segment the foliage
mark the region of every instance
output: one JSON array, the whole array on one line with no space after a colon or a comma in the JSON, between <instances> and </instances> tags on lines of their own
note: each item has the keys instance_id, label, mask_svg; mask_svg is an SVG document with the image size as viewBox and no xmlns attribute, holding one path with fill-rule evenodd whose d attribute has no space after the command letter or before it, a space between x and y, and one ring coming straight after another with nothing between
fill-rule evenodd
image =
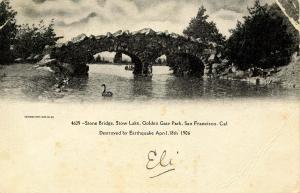
<instances>
[{"instance_id":1,"label":"foliage","mask_svg":"<svg viewBox=\"0 0 300 193\"><path fill-rule=\"evenodd\" d=\"M186 54L182 54L178 55L174 54L173 55L169 55L167 58L167 64L169 64L170 69L174 71L173 72L174 75L179 77L187 75L192 76L196 76L200 77L203 76L204 72L204 65L197 57L190 55Z\"/></svg>"},{"instance_id":2,"label":"foliage","mask_svg":"<svg viewBox=\"0 0 300 193\"><path fill-rule=\"evenodd\" d=\"M296 50L297 44L299 44L299 35L293 27L292 27L276 5L270 6L266 4L262 6L259 1L256 1L253 7L248 9L249 15L244 17L244 22L238 22L238 23L235 29L231 30L232 36L228 39L226 52L230 60L243 70L248 69L251 67L268 68L276 66L287 65L290 61L290 57Z\"/></svg>"},{"instance_id":3,"label":"foliage","mask_svg":"<svg viewBox=\"0 0 300 193\"><path fill-rule=\"evenodd\" d=\"M207 20L209 16L205 14L206 10L202 5L199 9L196 17L192 18L190 22L188 27L183 31L183 34L196 39L200 38L201 41L205 43L212 42L219 44L223 44L225 38L218 30L215 23L211 21L209 23Z\"/></svg>"},{"instance_id":4,"label":"foliage","mask_svg":"<svg viewBox=\"0 0 300 193\"><path fill-rule=\"evenodd\" d=\"M18 27L18 31L16 37L16 43L14 49L14 53L15 57L23 58L27 59L26 58L32 55L36 55L41 54L46 46L50 46L55 45L59 37L57 37L54 31L53 26L53 21L48 25L49 26L45 25L43 20L41 20L39 24L37 26L33 24L32 26L27 25L29 24L24 24Z\"/></svg>"},{"instance_id":5,"label":"foliage","mask_svg":"<svg viewBox=\"0 0 300 193\"><path fill-rule=\"evenodd\" d=\"M277 4L272 4L269 10L273 17L280 17L282 20L284 26L285 24L287 33L291 36L292 40L292 44L291 46L295 48L292 48L293 52L298 50L299 48L299 32L297 30L285 15L281 10ZM298 15L299 17L299 12ZM294 9L293 10L294 12Z\"/></svg>"},{"instance_id":6,"label":"foliage","mask_svg":"<svg viewBox=\"0 0 300 193\"><path fill-rule=\"evenodd\" d=\"M0 64L5 64L12 61L12 57L10 48L13 43L17 30L15 15L16 17L17 12L12 9L8 0L4 0L0 2L0 26L2 26L0 30Z\"/></svg>"}]
</instances>

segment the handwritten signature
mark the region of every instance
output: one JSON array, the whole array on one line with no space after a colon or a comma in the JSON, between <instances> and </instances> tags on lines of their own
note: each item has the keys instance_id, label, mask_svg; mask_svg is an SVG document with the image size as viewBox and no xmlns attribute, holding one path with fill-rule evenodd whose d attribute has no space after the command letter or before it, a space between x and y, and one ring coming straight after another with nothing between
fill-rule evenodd
<instances>
[{"instance_id":1,"label":"handwritten signature","mask_svg":"<svg viewBox=\"0 0 300 193\"><path fill-rule=\"evenodd\" d=\"M165 150L160 154L158 154L156 150L152 150L148 152L147 159L146 169L155 171L157 169L165 169L161 172L159 172L159 173L149 177L150 178L155 178L162 175L172 171L175 171L175 167L174 166L173 161L170 157L168 160L167 155L167 151ZM179 154L178 150L177 153L178 154Z\"/></svg>"}]
</instances>

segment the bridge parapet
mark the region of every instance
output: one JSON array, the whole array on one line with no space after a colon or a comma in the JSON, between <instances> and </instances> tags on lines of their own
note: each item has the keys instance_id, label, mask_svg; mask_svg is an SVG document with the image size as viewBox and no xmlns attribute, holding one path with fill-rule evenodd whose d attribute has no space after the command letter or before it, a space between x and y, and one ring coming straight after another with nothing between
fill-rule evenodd
<instances>
[{"instance_id":1,"label":"bridge parapet","mask_svg":"<svg viewBox=\"0 0 300 193\"><path fill-rule=\"evenodd\" d=\"M108 33L105 35L93 36L95 35L88 36L82 34L61 45L53 47L50 51L50 57L57 60L57 65L62 64L68 64L74 69L72 74L77 75L88 74L88 68L86 64L93 60L93 55L105 51L109 51L120 52L130 56L135 64L135 74L147 75L151 74L151 68L157 58L163 55L169 56L180 55L189 56L198 58L204 65L216 47L212 44L205 44L198 39L182 36L174 33L162 32L156 32L151 29L147 28L135 32L123 31L120 30L114 33Z\"/></svg>"}]
</instances>

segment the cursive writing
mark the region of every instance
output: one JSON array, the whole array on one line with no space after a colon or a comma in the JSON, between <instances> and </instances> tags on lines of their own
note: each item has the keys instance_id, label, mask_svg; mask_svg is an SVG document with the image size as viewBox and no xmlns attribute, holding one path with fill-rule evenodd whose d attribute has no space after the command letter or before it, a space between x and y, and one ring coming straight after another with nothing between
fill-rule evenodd
<instances>
[{"instance_id":1,"label":"cursive writing","mask_svg":"<svg viewBox=\"0 0 300 193\"><path fill-rule=\"evenodd\" d=\"M146 169L155 171L155 169L161 168L165 169L161 172L159 172L159 173L152 176L150 176L150 178L154 178L160 176L164 174L175 170L174 166L173 168L173 163L171 158L167 159L167 151L165 150L159 155L156 150L152 150L148 152L147 159ZM178 155L178 152L177 153Z\"/></svg>"}]
</instances>

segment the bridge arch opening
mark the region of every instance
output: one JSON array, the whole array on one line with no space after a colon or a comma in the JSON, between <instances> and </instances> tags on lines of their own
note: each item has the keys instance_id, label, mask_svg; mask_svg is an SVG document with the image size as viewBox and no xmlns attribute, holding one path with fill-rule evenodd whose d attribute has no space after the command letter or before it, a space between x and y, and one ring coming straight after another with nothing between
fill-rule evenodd
<instances>
[{"instance_id":1,"label":"bridge arch opening","mask_svg":"<svg viewBox=\"0 0 300 193\"><path fill-rule=\"evenodd\" d=\"M167 63L169 67L173 70L173 74L176 76L191 76L202 77L204 74L204 69L205 67L201 59L193 55L185 53L180 53L176 54L168 55L167 59Z\"/></svg>"},{"instance_id":2,"label":"bridge arch opening","mask_svg":"<svg viewBox=\"0 0 300 193\"><path fill-rule=\"evenodd\" d=\"M100 50L95 50L93 53L94 59L95 63L111 63L128 64L128 66L124 68L126 69L124 70L129 70L133 71L133 74L141 74L143 70L143 68L142 61L136 55L131 53L127 51L116 51L104 50L98 51Z\"/></svg>"},{"instance_id":3,"label":"bridge arch opening","mask_svg":"<svg viewBox=\"0 0 300 193\"><path fill-rule=\"evenodd\" d=\"M116 52L105 51L101 52L100 52L93 55L94 61L94 63L116 63L125 64L132 63L132 58L128 55L120 52Z\"/></svg>"},{"instance_id":4,"label":"bridge arch opening","mask_svg":"<svg viewBox=\"0 0 300 193\"><path fill-rule=\"evenodd\" d=\"M157 65L162 66L167 64L167 56L164 54L160 56L155 59L154 65Z\"/></svg>"}]
</instances>

